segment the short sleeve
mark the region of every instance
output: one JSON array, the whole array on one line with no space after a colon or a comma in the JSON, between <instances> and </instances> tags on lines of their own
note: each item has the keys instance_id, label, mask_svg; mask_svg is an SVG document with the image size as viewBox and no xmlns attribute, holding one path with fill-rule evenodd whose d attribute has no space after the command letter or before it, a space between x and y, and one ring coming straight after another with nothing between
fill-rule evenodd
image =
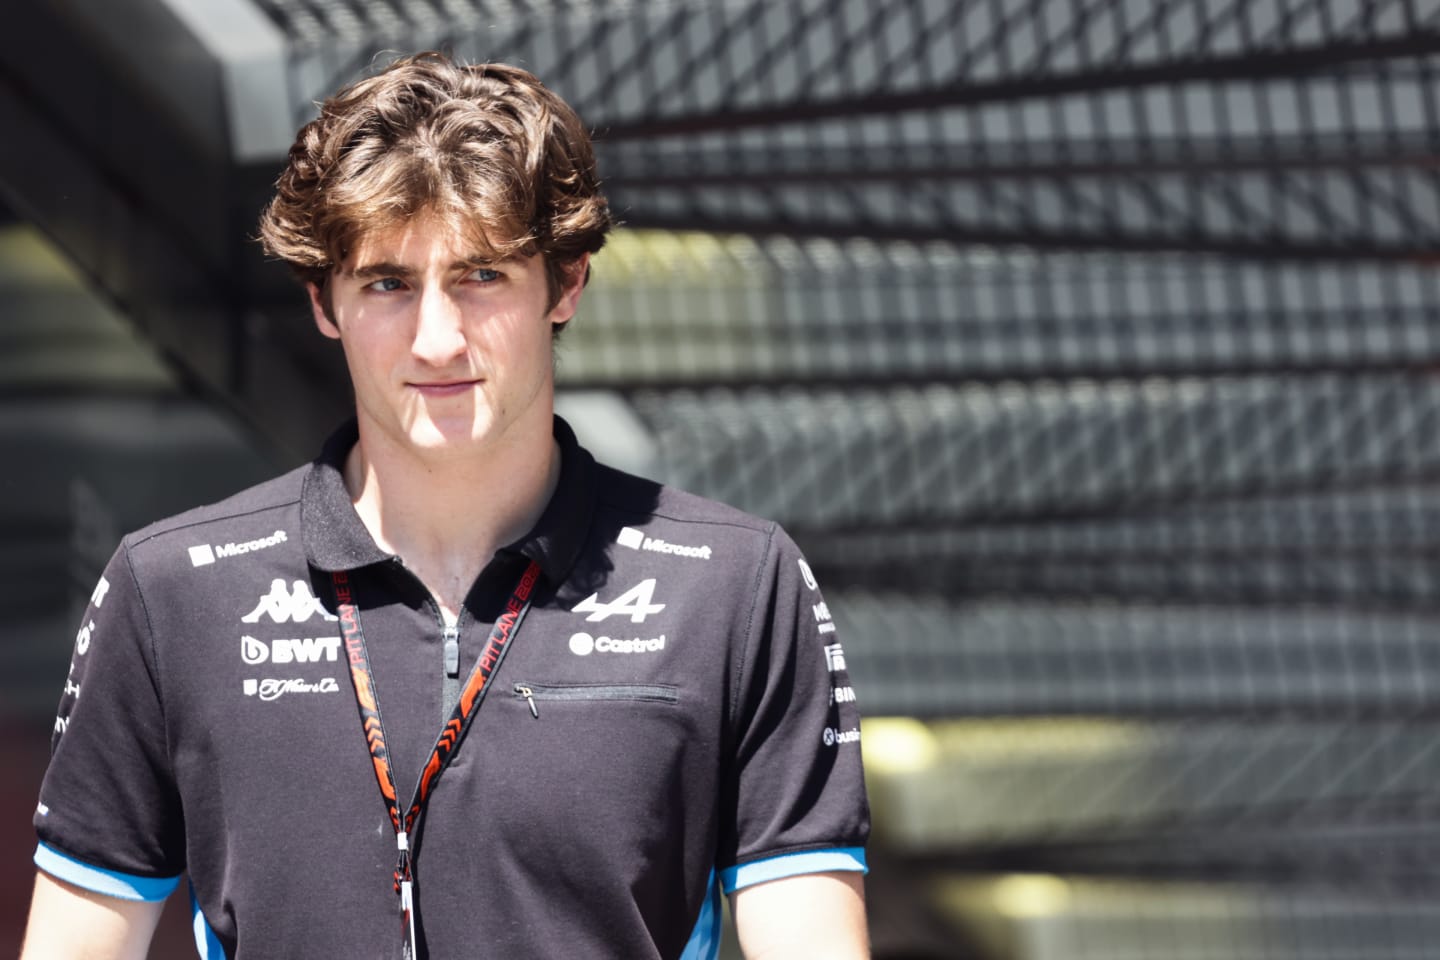
<instances>
[{"instance_id":1,"label":"short sleeve","mask_svg":"<svg viewBox=\"0 0 1440 960\"><path fill-rule=\"evenodd\" d=\"M734 719L734 755L728 776L727 819L722 821L718 862L722 884L727 893L761 881L799 874L839 870L864 870L869 818L861 761L859 712L835 624L812 571L796 546L783 531L775 527L759 577L748 642L742 657Z\"/></svg>"},{"instance_id":2,"label":"short sleeve","mask_svg":"<svg viewBox=\"0 0 1440 960\"><path fill-rule=\"evenodd\" d=\"M184 825L169 761L160 686L144 602L123 544L100 577L79 626L54 728L50 763L41 787L34 823L40 842L34 861L45 872L89 890L129 899L158 900L170 894L183 868Z\"/></svg>"}]
</instances>

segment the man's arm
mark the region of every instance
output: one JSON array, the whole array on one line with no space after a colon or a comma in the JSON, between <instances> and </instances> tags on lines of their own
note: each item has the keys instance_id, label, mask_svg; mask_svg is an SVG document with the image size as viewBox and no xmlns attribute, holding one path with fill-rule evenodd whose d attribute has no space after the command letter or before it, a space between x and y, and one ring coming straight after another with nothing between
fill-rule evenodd
<instances>
[{"instance_id":1,"label":"man's arm","mask_svg":"<svg viewBox=\"0 0 1440 960\"><path fill-rule=\"evenodd\" d=\"M733 915L740 944L746 960L788 960L799 956L816 960L864 960L869 957L862 875L858 872L830 872L798 875L760 883L737 890L732 897Z\"/></svg>"},{"instance_id":2,"label":"man's arm","mask_svg":"<svg viewBox=\"0 0 1440 960\"><path fill-rule=\"evenodd\" d=\"M149 945L163 908L163 901L154 902L126 900L95 893L51 877L38 870L21 960L145 960Z\"/></svg>"}]
</instances>

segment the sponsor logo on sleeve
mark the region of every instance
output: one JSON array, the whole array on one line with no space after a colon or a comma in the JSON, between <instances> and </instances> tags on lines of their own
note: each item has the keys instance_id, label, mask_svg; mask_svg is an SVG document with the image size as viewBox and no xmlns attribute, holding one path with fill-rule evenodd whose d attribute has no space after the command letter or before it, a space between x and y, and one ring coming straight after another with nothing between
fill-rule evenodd
<instances>
[{"instance_id":1,"label":"sponsor logo on sleeve","mask_svg":"<svg viewBox=\"0 0 1440 960\"><path fill-rule=\"evenodd\" d=\"M822 741L826 747L832 747L849 743L859 742L861 736L859 728L844 730L826 726L822 735Z\"/></svg>"},{"instance_id":2,"label":"sponsor logo on sleeve","mask_svg":"<svg viewBox=\"0 0 1440 960\"><path fill-rule=\"evenodd\" d=\"M846 661L841 643L836 643L824 646L824 653L828 669L832 673L846 670Z\"/></svg>"},{"instance_id":3,"label":"sponsor logo on sleeve","mask_svg":"<svg viewBox=\"0 0 1440 960\"><path fill-rule=\"evenodd\" d=\"M676 544L657 538L646 537L639 529L631 527L623 527L617 536L616 543L631 549L666 554L675 556L707 560L711 559L712 549L708 544L697 546Z\"/></svg>"},{"instance_id":4,"label":"sponsor logo on sleeve","mask_svg":"<svg viewBox=\"0 0 1440 960\"><path fill-rule=\"evenodd\" d=\"M809 565L803 558L798 558L797 563L805 585L812 591L818 590L818 583Z\"/></svg>"},{"instance_id":5,"label":"sponsor logo on sleeve","mask_svg":"<svg viewBox=\"0 0 1440 960\"><path fill-rule=\"evenodd\" d=\"M102 575L92 593L90 599L91 604L97 609L101 609L105 597L110 587L107 579Z\"/></svg>"},{"instance_id":6,"label":"sponsor logo on sleeve","mask_svg":"<svg viewBox=\"0 0 1440 960\"><path fill-rule=\"evenodd\" d=\"M572 608L572 612L587 613L586 622L601 622L614 615L628 615L632 623L642 623L650 615L665 609L665 604L652 602L656 581L653 577L642 581L608 603L598 602L598 592L592 594Z\"/></svg>"},{"instance_id":7,"label":"sponsor logo on sleeve","mask_svg":"<svg viewBox=\"0 0 1440 960\"><path fill-rule=\"evenodd\" d=\"M856 702L856 697L853 688L849 686L831 688L830 703L832 706L840 703L852 703Z\"/></svg>"},{"instance_id":8,"label":"sponsor logo on sleeve","mask_svg":"<svg viewBox=\"0 0 1440 960\"><path fill-rule=\"evenodd\" d=\"M268 616L274 623L303 622L317 614L324 620L333 622L339 619L326 611L320 601L313 595L308 584L302 580L293 580L291 589L287 590L284 579L273 579L269 592L262 596L255 608L240 618L244 623L258 623L262 616Z\"/></svg>"},{"instance_id":9,"label":"sponsor logo on sleeve","mask_svg":"<svg viewBox=\"0 0 1440 960\"><path fill-rule=\"evenodd\" d=\"M219 559L237 556L264 549L286 542L288 538L285 530L277 530L271 535L244 542L231 541L224 544L200 544L189 547L188 552L193 566L197 567L214 563Z\"/></svg>"},{"instance_id":10,"label":"sponsor logo on sleeve","mask_svg":"<svg viewBox=\"0 0 1440 960\"><path fill-rule=\"evenodd\" d=\"M822 601L812 606L812 611L817 624L817 633L826 634L834 633L836 628L827 604Z\"/></svg>"},{"instance_id":11,"label":"sponsor logo on sleeve","mask_svg":"<svg viewBox=\"0 0 1440 960\"><path fill-rule=\"evenodd\" d=\"M88 651L96 626L95 622L92 618L77 632L75 644L75 649L77 656L84 656Z\"/></svg>"},{"instance_id":12,"label":"sponsor logo on sleeve","mask_svg":"<svg viewBox=\"0 0 1440 960\"><path fill-rule=\"evenodd\" d=\"M597 637L585 632L577 632L570 637L569 646L572 653L578 656L588 656L594 653L638 654L663 651L666 644L666 637L663 633L659 637L649 638L614 638L603 635Z\"/></svg>"}]
</instances>

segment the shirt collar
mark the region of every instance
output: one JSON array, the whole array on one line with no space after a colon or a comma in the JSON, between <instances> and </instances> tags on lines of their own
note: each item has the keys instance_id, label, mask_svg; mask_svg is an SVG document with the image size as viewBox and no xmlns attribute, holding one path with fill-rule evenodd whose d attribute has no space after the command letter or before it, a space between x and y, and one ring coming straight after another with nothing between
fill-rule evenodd
<instances>
[{"instance_id":1,"label":"shirt collar","mask_svg":"<svg viewBox=\"0 0 1440 960\"><path fill-rule=\"evenodd\" d=\"M358 438L358 425L352 417L329 437L305 478L301 498L301 525L309 564L323 571L349 570L393 559L391 555L376 544L355 510L343 478L343 465ZM532 531L501 550L534 559L552 585L562 583L578 557L589 531L596 504L595 460L578 442L570 426L557 415L552 429L560 449L561 470L555 491Z\"/></svg>"}]
</instances>

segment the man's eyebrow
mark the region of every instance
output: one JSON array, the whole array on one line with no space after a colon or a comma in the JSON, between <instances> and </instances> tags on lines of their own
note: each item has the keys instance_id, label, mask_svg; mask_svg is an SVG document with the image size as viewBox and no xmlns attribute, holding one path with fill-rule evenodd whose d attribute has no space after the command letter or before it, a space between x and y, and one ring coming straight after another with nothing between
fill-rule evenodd
<instances>
[{"instance_id":1,"label":"man's eyebrow","mask_svg":"<svg viewBox=\"0 0 1440 960\"><path fill-rule=\"evenodd\" d=\"M499 266L514 259L513 257L497 256L490 254L476 253L458 260L451 265L451 269L460 270L460 269L491 268Z\"/></svg>"},{"instance_id":2,"label":"man's eyebrow","mask_svg":"<svg viewBox=\"0 0 1440 960\"><path fill-rule=\"evenodd\" d=\"M366 264L358 264L348 272L351 277L362 279L381 277L391 277L408 278L414 275L414 270L402 265L390 262L378 262Z\"/></svg>"},{"instance_id":3,"label":"man's eyebrow","mask_svg":"<svg viewBox=\"0 0 1440 960\"><path fill-rule=\"evenodd\" d=\"M417 271L410 267L400 264L387 261L375 262L377 263L358 264L346 273L355 279L371 279L379 277L395 277L406 279L413 277ZM451 270L468 270L498 267L516 258L477 253L457 260L450 265Z\"/></svg>"}]
</instances>

